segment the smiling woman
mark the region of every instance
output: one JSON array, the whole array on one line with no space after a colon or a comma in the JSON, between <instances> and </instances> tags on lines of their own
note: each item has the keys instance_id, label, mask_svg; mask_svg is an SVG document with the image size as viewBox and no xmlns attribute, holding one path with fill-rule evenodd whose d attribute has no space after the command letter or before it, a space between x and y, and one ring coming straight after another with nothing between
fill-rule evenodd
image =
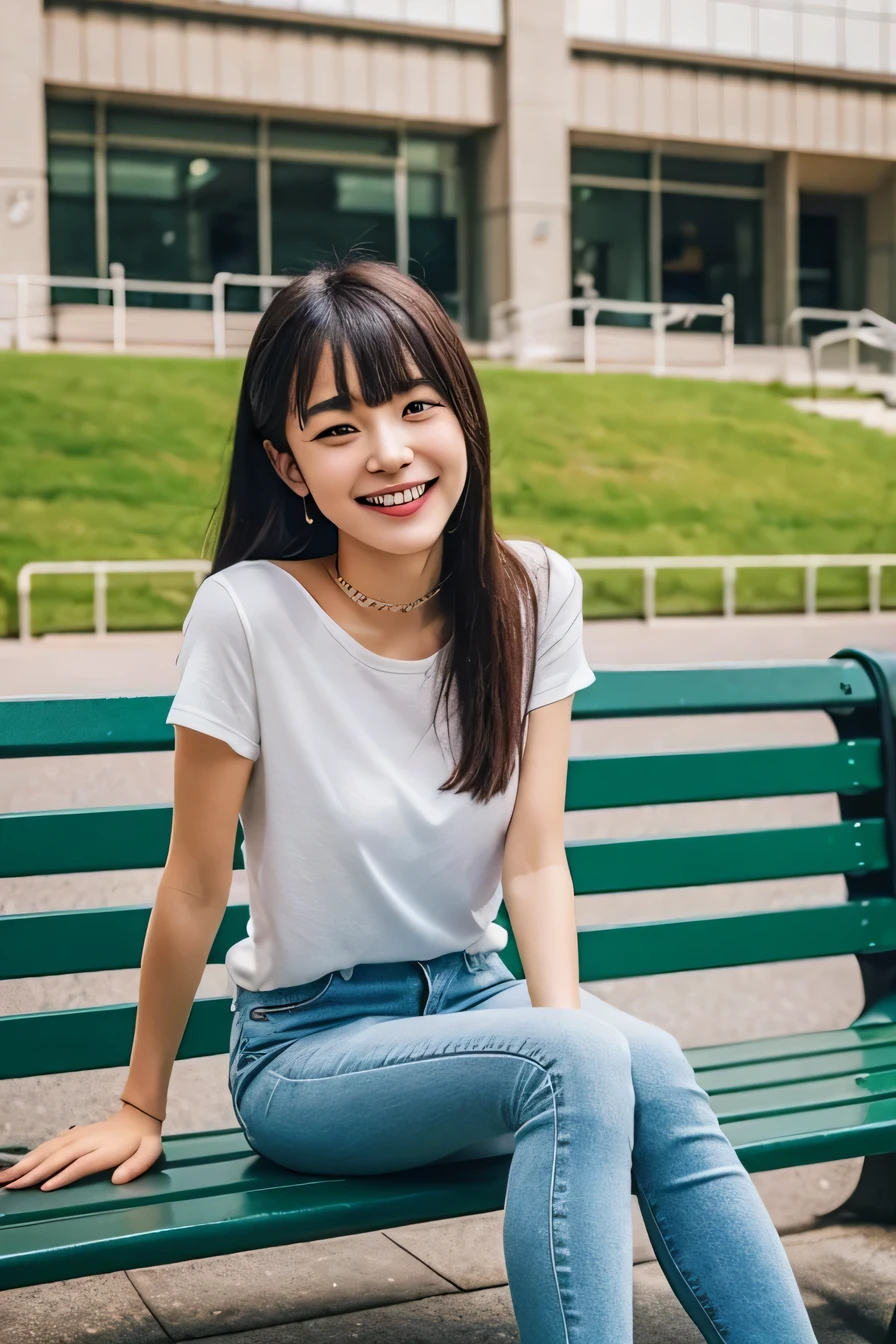
<instances>
[{"instance_id":1,"label":"smiling woman","mask_svg":"<svg viewBox=\"0 0 896 1344\"><path fill-rule=\"evenodd\" d=\"M283 289L261 319L249 353L239 403L232 466L213 570L199 588L184 626L180 686L167 717L177 726L172 841L144 948L134 1048L121 1110L105 1121L62 1133L0 1176L0 1184L54 1188L111 1166L116 1183L135 1179L156 1161L172 1065L229 892L237 821L242 821L251 921L225 960L235 988L229 1083L238 1122L255 1152L292 1170L349 1177L511 1151L503 1241L521 1344L632 1344L630 1191L633 1170L649 1229L673 1287L708 1341L808 1344L814 1339L789 1265L764 1208L674 1038L579 989L574 895L563 838L572 695L595 681L583 649L582 580L567 559L537 543L499 539L491 516L489 430L478 383L451 320L431 295L390 265L358 262L314 272ZM526 976L518 980L500 958L508 933L497 917L503 899Z\"/></svg>"}]
</instances>

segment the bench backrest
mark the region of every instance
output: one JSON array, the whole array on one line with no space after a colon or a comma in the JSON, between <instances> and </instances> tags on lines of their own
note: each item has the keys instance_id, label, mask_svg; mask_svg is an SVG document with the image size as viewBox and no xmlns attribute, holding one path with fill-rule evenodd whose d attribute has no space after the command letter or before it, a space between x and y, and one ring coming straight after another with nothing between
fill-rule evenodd
<instances>
[{"instance_id":1,"label":"bench backrest","mask_svg":"<svg viewBox=\"0 0 896 1344\"><path fill-rule=\"evenodd\" d=\"M576 695L572 715L578 720L773 712L827 712L840 739L834 743L571 758L566 799L567 810L836 793L842 820L824 825L569 842L566 850L577 896L839 873L845 875L850 899L844 904L579 928L580 971L582 981L854 953L859 956L866 982L878 997L886 989L896 947L896 891L892 853L894 805L892 707L886 683L896 677L886 655L851 650L829 661L715 665L703 668L598 669L595 684ZM167 858L171 807L149 805L0 815L0 878L161 867ZM0 756L7 758L171 750L174 731L164 723L171 697L124 697L0 700ZM139 907L0 916L0 979L138 968L150 907ZM0 1018L0 1079L123 1065L129 1059L135 1016L133 1003ZM226 1052L231 1019L228 998L197 1000L178 1055L183 1058ZM221 964L230 945L245 935L246 905L228 906L209 960ZM522 971L512 938L503 958L518 975ZM238 835L233 864L243 866ZM510 928L503 906L498 920Z\"/></svg>"}]
</instances>

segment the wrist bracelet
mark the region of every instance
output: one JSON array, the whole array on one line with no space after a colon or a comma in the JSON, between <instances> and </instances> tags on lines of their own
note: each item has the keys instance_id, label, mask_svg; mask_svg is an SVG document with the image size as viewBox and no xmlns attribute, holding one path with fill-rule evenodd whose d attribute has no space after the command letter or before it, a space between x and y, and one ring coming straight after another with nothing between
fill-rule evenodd
<instances>
[{"instance_id":1,"label":"wrist bracelet","mask_svg":"<svg viewBox=\"0 0 896 1344\"><path fill-rule=\"evenodd\" d=\"M148 1117L154 1119L160 1124L164 1123L162 1119L146 1111L142 1108L122 1097L118 1098L125 1104L130 1106Z\"/></svg>"}]
</instances>

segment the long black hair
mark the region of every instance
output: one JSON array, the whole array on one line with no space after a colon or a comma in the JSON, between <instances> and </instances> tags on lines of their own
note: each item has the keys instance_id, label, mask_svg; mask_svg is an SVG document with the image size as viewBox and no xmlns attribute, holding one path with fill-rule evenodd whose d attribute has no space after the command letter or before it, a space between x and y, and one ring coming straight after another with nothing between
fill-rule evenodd
<instances>
[{"instance_id":1,"label":"long black hair","mask_svg":"<svg viewBox=\"0 0 896 1344\"><path fill-rule=\"evenodd\" d=\"M331 347L338 393L347 396L345 354L350 351L365 404L375 407L410 389L413 375L427 379L453 410L463 430L467 452L467 479L443 537L442 589L437 599L452 618L453 635L443 652L436 709L455 692L462 747L453 772L440 788L466 792L482 803L506 789L522 752L524 713L532 685L538 593L525 563L495 533L491 503L489 430L486 410L477 378L451 319L430 293L389 263L353 260L334 266L321 266L279 291L262 317L250 345L239 398L229 482L219 514L212 573L243 560L318 558L336 553L338 530L314 505L314 526L307 526L303 502L274 471L262 445L268 438L279 452L291 452L284 427L291 410L303 423L321 355Z\"/></svg>"}]
</instances>

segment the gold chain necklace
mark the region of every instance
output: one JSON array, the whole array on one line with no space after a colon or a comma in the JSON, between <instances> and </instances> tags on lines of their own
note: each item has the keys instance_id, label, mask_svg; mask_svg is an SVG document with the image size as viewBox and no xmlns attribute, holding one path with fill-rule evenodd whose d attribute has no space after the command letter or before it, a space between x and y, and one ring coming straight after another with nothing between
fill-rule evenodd
<instances>
[{"instance_id":1,"label":"gold chain necklace","mask_svg":"<svg viewBox=\"0 0 896 1344\"><path fill-rule=\"evenodd\" d=\"M380 610L386 610L394 612L409 612L436 595L440 590L444 579L427 593L408 603L398 604L382 601L366 596L348 582L341 576L336 568L336 574L327 569L328 574L353 601L360 605ZM443 577L449 578L450 574Z\"/></svg>"}]
</instances>

